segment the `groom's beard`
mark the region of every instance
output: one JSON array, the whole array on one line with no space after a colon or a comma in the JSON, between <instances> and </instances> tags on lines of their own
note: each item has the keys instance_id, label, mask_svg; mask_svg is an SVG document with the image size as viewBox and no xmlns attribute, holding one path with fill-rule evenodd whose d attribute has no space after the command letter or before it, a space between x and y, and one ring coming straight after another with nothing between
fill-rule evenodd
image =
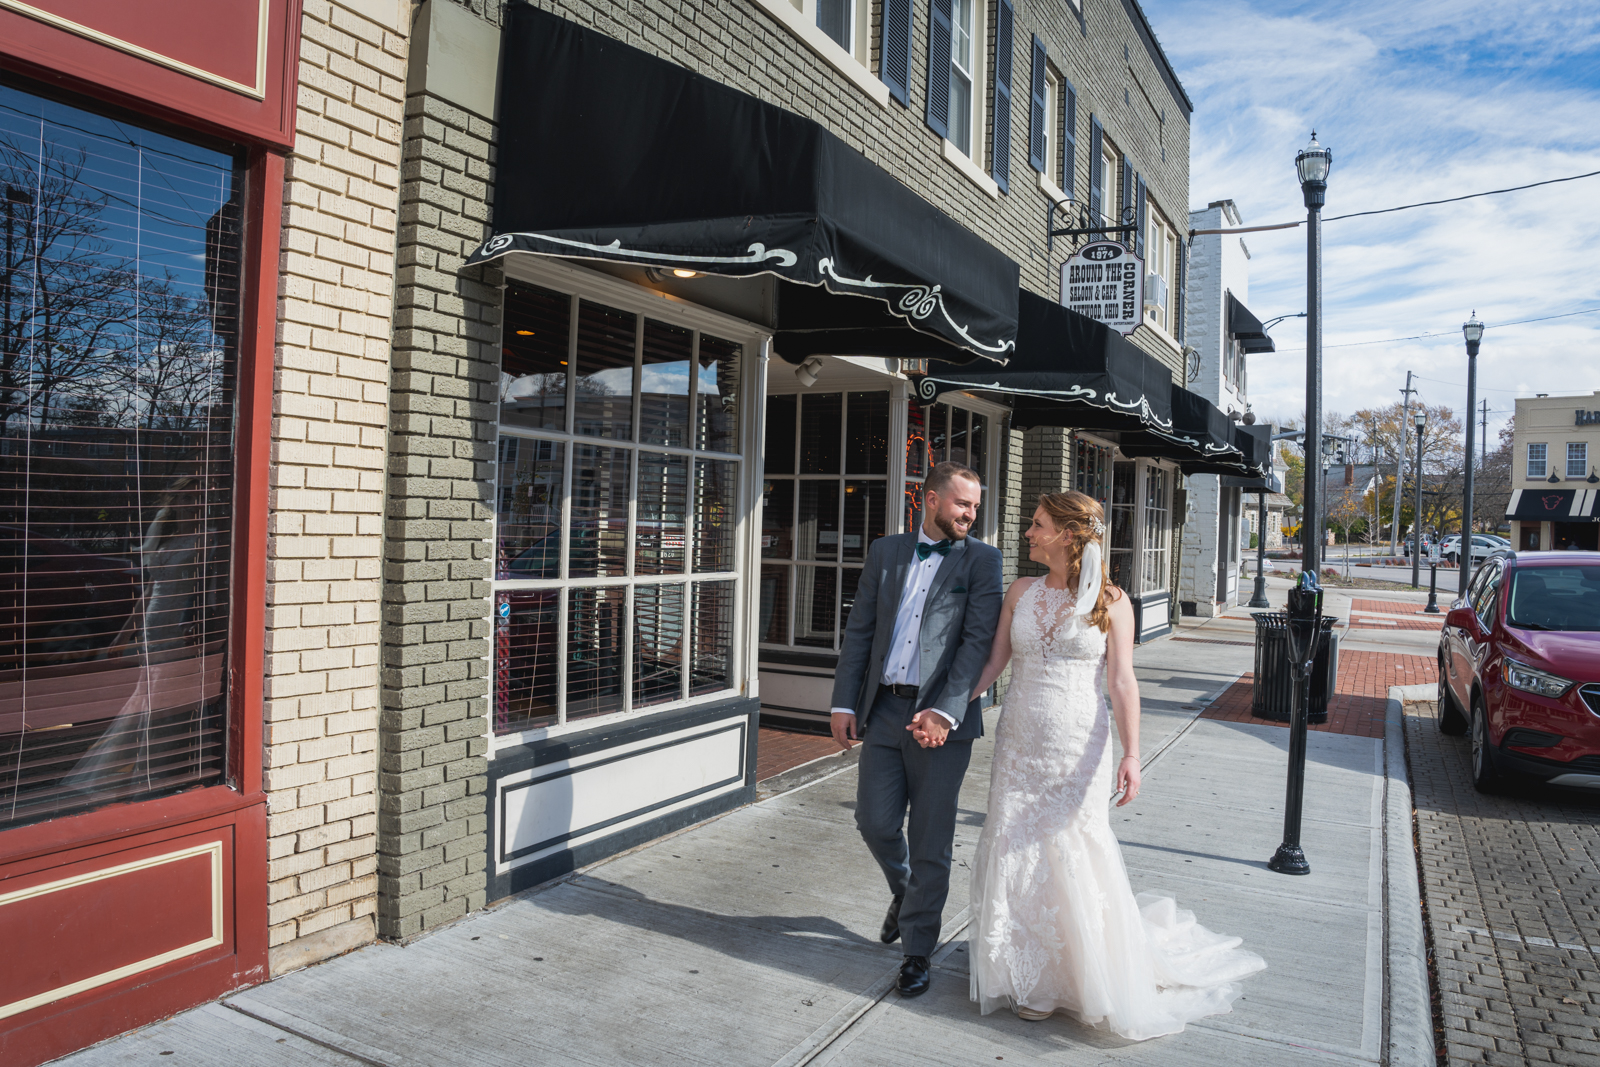
<instances>
[{"instance_id":1,"label":"groom's beard","mask_svg":"<svg viewBox=\"0 0 1600 1067\"><path fill-rule=\"evenodd\" d=\"M963 540L967 535L967 528L957 526L953 519L945 515L935 514L933 520L937 528L948 538L953 541Z\"/></svg>"}]
</instances>

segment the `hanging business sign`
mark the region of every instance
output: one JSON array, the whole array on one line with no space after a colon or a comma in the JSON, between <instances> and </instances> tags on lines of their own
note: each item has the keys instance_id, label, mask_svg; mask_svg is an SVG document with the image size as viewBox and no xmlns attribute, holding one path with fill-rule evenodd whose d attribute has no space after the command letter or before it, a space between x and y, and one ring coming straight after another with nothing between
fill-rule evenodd
<instances>
[{"instance_id":1,"label":"hanging business sign","mask_svg":"<svg viewBox=\"0 0 1600 1067\"><path fill-rule=\"evenodd\" d=\"M1142 260L1130 249L1117 242L1097 241L1086 245L1063 264L1060 285L1060 302L1071 310L1097 320L1125 335L1131 333L1139 324L1142 318L1144 271Z\"/></svg>"}]
</instances>

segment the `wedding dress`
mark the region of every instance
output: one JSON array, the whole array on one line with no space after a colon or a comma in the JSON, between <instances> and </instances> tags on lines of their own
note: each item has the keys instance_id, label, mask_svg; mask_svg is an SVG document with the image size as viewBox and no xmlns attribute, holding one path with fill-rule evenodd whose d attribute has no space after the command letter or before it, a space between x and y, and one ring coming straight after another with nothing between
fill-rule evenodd
<instances>
[{"instance_id":1,"label":"wedding dress","mask_svg":"<svg viewBox=\"0 0 1600 1067\"><path fill-rule=\"evenodd\" d=\"M1033 581L1016 604L1011 627L1012 677L997 728L987 815L972 872L971 994L984 1014L1015 1004L1039 1011L1064 1010L1087 1023L1137 1041L1178 1032L1191 1020L1230 1011L1239 980L1267 966L1259 956L1239 948L1242 939L1209 932L1171 898L1133 893L1107 811L1113 788L1112 724L1102 686L1107 635L1072 612L1076 599L1070 591L1049 589L1042 578Z\"/></svg>"}]
</instances>

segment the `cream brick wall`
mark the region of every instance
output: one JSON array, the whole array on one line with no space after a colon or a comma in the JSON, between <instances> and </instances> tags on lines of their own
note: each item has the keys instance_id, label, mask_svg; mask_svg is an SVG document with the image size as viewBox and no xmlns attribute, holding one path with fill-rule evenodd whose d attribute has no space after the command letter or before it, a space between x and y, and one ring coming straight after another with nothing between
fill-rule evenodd
<instances>
[{"instance_id":1,"label":"cream brick wall","mask_svg":"<svg viewBox=\"0 0 1600 1067\"><path fill-rule=\"evenodd\" d=\"M396 224L409 6L400 0L305 0L300 55L296 146L286 166L275 378L266 647L266 723L271 971L278 974L373 939L377 888L376 864L378 667L383 496Z\"/></svg>"}]
</instances>

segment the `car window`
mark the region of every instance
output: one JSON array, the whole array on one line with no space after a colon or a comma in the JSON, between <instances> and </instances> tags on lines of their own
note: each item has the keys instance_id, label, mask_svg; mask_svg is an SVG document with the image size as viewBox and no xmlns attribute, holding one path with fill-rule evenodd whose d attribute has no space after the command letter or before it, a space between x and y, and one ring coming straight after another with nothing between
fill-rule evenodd
<instances>
[{"instance_id":1,"label":"car window","mask_svg":"<svg viewBox=\"0 0 1600 1067\"><path fill-rule=\"evenodd\" d=\"M1600 631L1600 565L1561 565L1519 569L1513 578L1507 623L1511 626L1524 629L1572 631Z\"/></svg>"},{"instance_id":2,"label":"car window","mask_svg":"<svg viewBox=\"0 0 1600 1067\"><path fill-rule=\"evenodd\" d=\"M1481 569L1475 589L1471 593L1472 605L1481 622L1486 629L1492 625L1493 609L1500 582L1502 566L1492 561Z\"/></svg>"}]
</instances>

